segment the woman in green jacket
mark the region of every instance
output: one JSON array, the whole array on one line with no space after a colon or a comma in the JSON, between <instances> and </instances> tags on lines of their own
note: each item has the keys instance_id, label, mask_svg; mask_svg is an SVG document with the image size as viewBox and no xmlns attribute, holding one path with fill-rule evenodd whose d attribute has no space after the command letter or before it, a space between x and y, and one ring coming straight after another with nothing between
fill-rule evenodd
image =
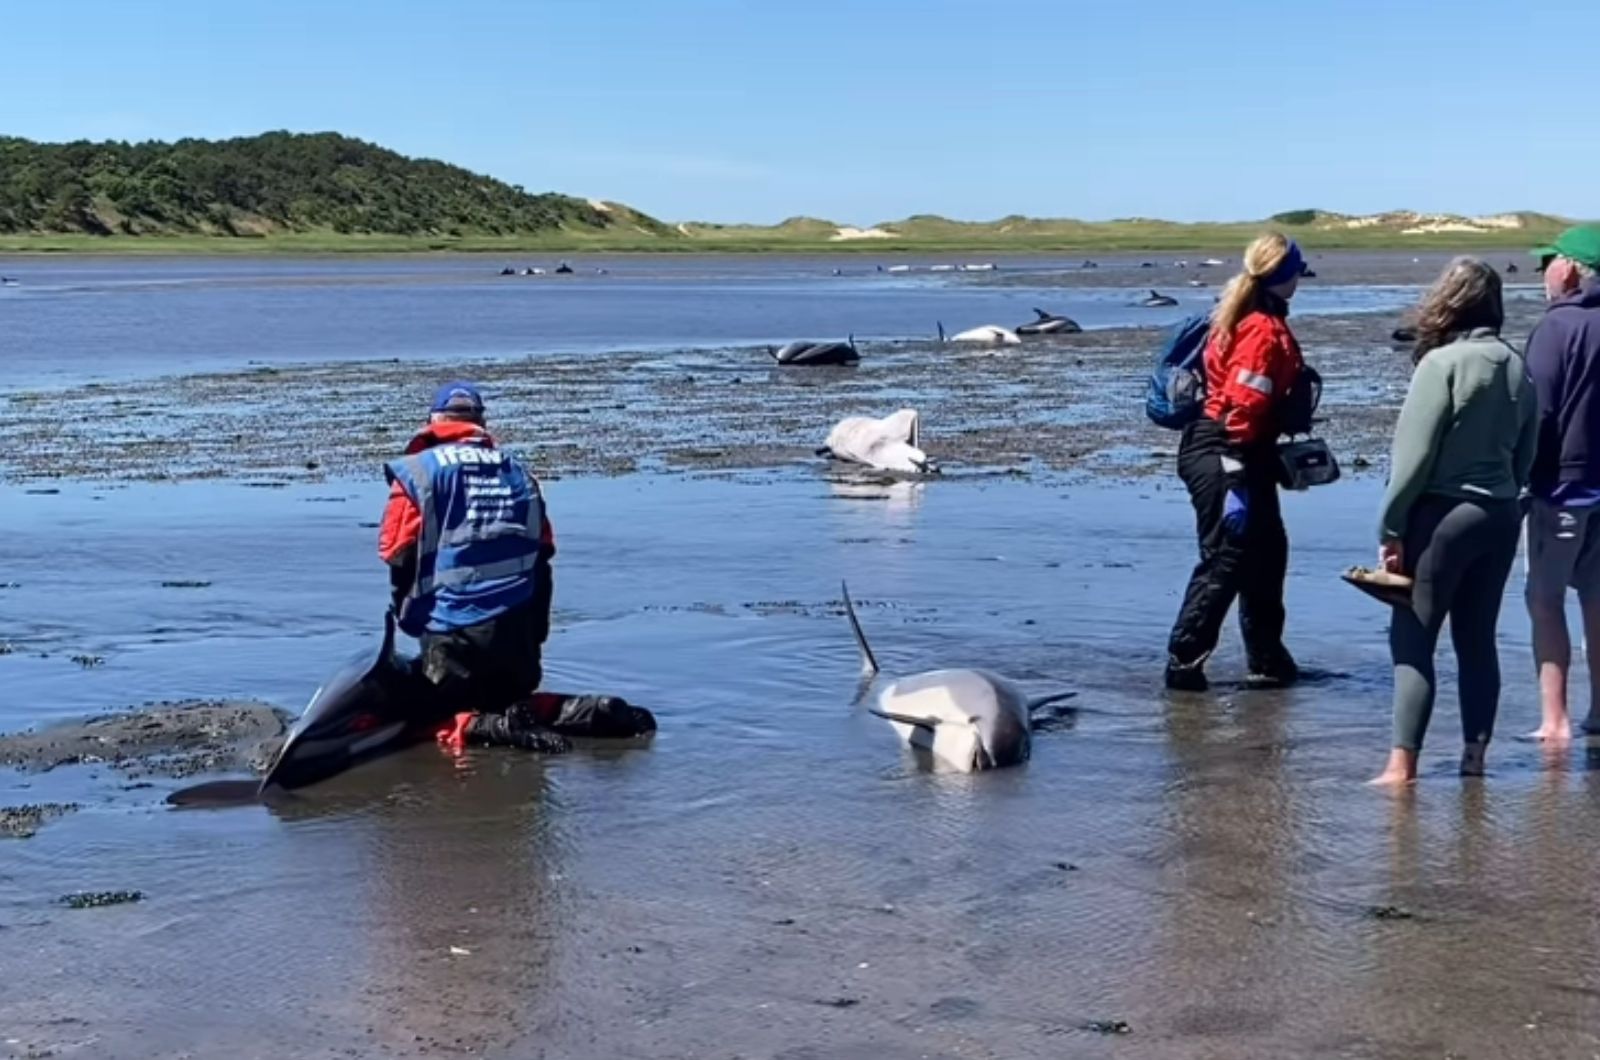
<instances>
[{"instance_id":1,"label":"woman in green jacket","mask_svg":"<svg viewBox=\"0 0 1600 1060\"><path fill-rule=\"evenodd\" d=\"M1382 568L1414 579L1411 607L1395 607L1390 634L1394 673L1394 740L1387 766L1373 784L1404 785L1416 779L1417 759L1435 700L1434 656L1441 628L1448 616L1459 670L1459 692L1464 744L1461 774L1481 775L1498 707L1500 684L1496 631L1505 585L1516 554L1520 527L1520 498L1534 459L1537 428L1536 397L1521 356L1498 336L1504 319L1500 277L1491 267L1474 258L1455 259L1420 304L1414 375L1395 430L1390 479L1382 510L1379 560Z\"/></svg>"}]
</instances>

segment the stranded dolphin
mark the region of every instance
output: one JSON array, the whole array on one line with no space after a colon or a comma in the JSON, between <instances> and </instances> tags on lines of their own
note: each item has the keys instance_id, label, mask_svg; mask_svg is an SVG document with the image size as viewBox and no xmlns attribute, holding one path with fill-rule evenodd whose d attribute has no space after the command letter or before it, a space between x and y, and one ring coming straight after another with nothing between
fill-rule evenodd
<instances>
[{"instance_id":1,"label":"stranded dolphin","mask_svg":"<svg viewBox=\"0 0 1600 1060\"><path fill-rule=\"evenodd\" d=\"M1035 308L1036 319L1017 326L1014 330L1019 335L1070 334L1081 333L1082 327L1070 318L1048 313L1041 309Z\"/></svg>"},{"instance_id":2,"label":"stranded dolphin","mask_svg":"<svg viewBox=\"0 0 1600 1060\"><path fill-rule=\"evenodd\" d=\"M817 450L818 455L858 463L881 470L938 474L939 468L920 447L919 415L915 409L902 409L885 418L849 417L842 420L832 428L823 447Z\"/></svg>"},{"instance_id":3,"label":"stranded dolphin","mask_svg":"<svg viewBox=\"0 0 1600 1060\"><path fill-rule=\"evenodd\" d=\"M940 343L950 342L991 345L1011 345L1020 344L1021 340L1017 333L1009 329L996 325L985 325L968 329L953 335L947 336L941 322L936 324Z\"/></svg>"},{"instance_id":4,"label":"stranded dolphin","mask_svg":"<svg viewBox=\"0 0 1600 1060\"><path fill-rule=\"evenodd\" d=\"M947 767L963 773L1022 764L1031 756L1032 711L1076 695L1071 691L1029 699L1012 683L990 672L973 669L943 669L919 673L896 680L882 690L871 713L888 720L898 735L913 748L924 750ZM880 669L861 627L846 586L842 585L846 613L862 655L864 672L875 675Z\"/></svg>"},{"instance_id":5,"label":"stranded dolphin","mask_svg":"<svg viewBox=\"0 0 1600 1060\"><path fill-rule=\"evenodd\" d=\"M361 764L433 738L439 727L438 712L428 709L431 687L415 665L395 650L396 624L392 612L386 614L383 640L376 652L361 652L316 690L260 782L227 780L204 783L172 793L166 801L178 805L255 802L321 782ZM526 703L540 724L559 735L616 738L641 736L656 730L652 714L615 697L562 695L536 692Z\"/></svg>"},{"instance_id":6,"label":"stranded dolphin","mask_svg":"<svg viewBox=\"0 0 1600 1060\"><path fill-rule=\"evenodd\" d=\"M1176 299L1162 294L1152 289L1148 296L1135 304L1141 307L1150 308L1175 306L1179 304Z\"/></svg>"},{"instance_id":7,"label":"stranded dolphin","mask_svg":"<svg viewBox=\"0 0 1600 1060\"><path fill-rule=\"evenodd\" d=\"M778 364L788 366L820 366L853 365L859 362L860 357L851 334L846 342L820 342L798 341L788 343L777 349L769 347L768 352Z\"/></svg>"}]
</instances>

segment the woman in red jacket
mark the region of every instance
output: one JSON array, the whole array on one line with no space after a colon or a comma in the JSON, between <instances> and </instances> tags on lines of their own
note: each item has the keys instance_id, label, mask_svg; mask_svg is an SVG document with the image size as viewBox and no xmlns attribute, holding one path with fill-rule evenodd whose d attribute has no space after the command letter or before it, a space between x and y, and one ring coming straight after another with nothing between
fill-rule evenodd
<instances>
[{"instance_id":1,"label":"woman in red jacket","mask_svg":"<svg viewBox=\"0 0 1600 1060\"><path fill-rule=\"evenodd\" d=\"M1195 508L1200 554L1170 639L1165 682L1172 689L1198 691L1207 688L1203 665L1216 646L1224 619L1237 596L1249 667L1248 683L1257 687L1282 687L1298 679L1297 665L1281 641L1284 624L1283 590L1289 549L1279 507L1276 445L1290 401L1300 383L1303 366L1301 351L1285 320L1305 264L1297 244L1276 232L1257 238L1245 251L1243 270L1229 283L1213 313L1205 358L1207 393L1204 415L1185 429L1178 453L1178 468Z\"/></svg>"}]
</instances>

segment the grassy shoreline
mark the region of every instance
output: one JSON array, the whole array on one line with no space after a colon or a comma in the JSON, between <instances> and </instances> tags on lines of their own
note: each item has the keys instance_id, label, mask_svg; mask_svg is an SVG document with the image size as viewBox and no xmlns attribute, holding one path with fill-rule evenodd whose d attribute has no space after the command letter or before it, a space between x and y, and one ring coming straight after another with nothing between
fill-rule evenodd
<instances>
[{"instance_id":1,"label":"grassy shoreline","mask_svg":"<svg viewBox=\"0 0 1600 1060\"><path fill-rule=\"evenodd\" d=\"M1236 252L1258 232L1273 226L1295 237L1310 250L1427 251L1453 250L1526 249L1552 238L1554 231L1520 229L1486 232L1446 232L1411 235L1373 229L1345 231L1263 224L1146 226L1106 224L1068 235L985 235L834 241L823 238L780 234L716 233L683 237L657 237L625 234L500 237L375 236L307 233L254 237L200 236L96 236L80 234L0 235L0 254L159 256L189 255L388 254L467 253L487 255L638 253L689 254L803 254L898 257L916 254L974 253L1049 254L1168 252Z\"/></svg>"}]
</instances>

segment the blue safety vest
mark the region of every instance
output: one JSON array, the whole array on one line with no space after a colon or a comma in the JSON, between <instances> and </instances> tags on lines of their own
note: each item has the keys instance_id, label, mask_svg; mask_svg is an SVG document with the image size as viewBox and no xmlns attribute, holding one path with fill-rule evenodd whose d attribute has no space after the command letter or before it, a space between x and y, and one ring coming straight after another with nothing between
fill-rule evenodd
<instances>
[{"instance_id":1,"label":"blue safety vest","mask_svg":"<svg viewBox=\"0 0 1600 1060\"><path fill-rule=\"evenodd\" d=\"M537 481L510 455L477 439L437 446L391 462L384 467L390 483L398 482L420 511L422 526L417 548L415 581L397 616L401 628L411 635L460 629L498 617L533 598L544 518L544 505Z\"/></svg>"}]
</instances>

